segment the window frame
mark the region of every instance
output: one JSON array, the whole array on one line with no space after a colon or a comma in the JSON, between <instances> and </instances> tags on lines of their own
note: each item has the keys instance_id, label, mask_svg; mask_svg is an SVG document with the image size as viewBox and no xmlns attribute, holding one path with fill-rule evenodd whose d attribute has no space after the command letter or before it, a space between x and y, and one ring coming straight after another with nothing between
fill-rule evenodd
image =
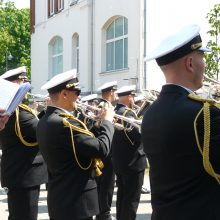
<instances>
[{"instance_id":1,"label":"window frame","mask_svg":"<svg viewBox=\"0 0 220 220\"><path fill-rule=\"evenodd\" d=\"M107 72L118 71L123 70L128 68L128 61L127 59L125 63L125 58L129 59L128 58L128 19L125 17L122 16L115 18L108 26L106 29L105 50L106 61L105 62L105 71ZM122 60L123 64L122 68L116 68L116 42L122 40L123 45L122 46ZM112 65L113 67L109 69L107 65L108 65L108 61L107 63L108 57L108 47L107 45L111 43L113 43L113 63ZM123 33L121 36L115 37L116 35L116 22L118 18L122 18L123 20L123 25L122 30L123 28ZM107 32L109 28L110 28L113 23L114 27L113 25L113 32L114 30L113 36L111 39L107 39ZM127 39L127 55L125 55L125 39ZM125 35L125 25L127 25L127 32ZM125 65L126 63L126 67Z\"/></svg>"},{"instance_id":2,"label":"window frame","mask_svg":"<svg viewBox=\"0 0 220 220\"><path fill-rule=\"evenodd\" d=\"M64 6L64 0L58 0L58 11L59 11L63 10Z\"/></svg>"},{"instance_id":3,"label":"window frame","mask_svg":"<svg viewBox=\"0 0 220 220\"><path fill-rule=\"evenodd\" d=\"M78 3L78 0L71 0L69 4L70 6L74 5Z\"/></svg>"},{"instance_id":4,"label":"window frame","mask_svg":"<svg viewBox=\"0 0 220 220\"><path fill-rule=\"evenodd\" d=\"M63 39L59 36L54 37L50 42L49 45L49 64L50 62L49 71L49 78L51 78L56 75L63 72ZM58 58L61 57L62 62L61 67L60 65L58 71L54 71L54 64L57 64L53 61ZM62 47L61 50L61 52L58 51L58 53L53 53L53 51L55 47L55 46L59 46L60 45L56 45L56 41L57 43L59 39L60 41L60 43Z\"/></svg>"},{"instance_id":5,"label":"window frame","mask_svg":"<svg viewBox=\"0 0 220 220\"><path fill-rule=\"evenodd\" d=\"M76 69L78 74L79 74L79 70L80 56L79 38L79 34L77 33L75 33L72 38L72 68L75 68Z\"/></svg>"},{"instance_id":6,"label":"window frame","mask_svg":"<svg viewBox=\"0 0 220 220\"><path fill-rule=\"evenodd\" d=\"M50 6L49 4L50 10L49 8L50 16L51 16L55 14L55 0L50 0Z\"/></svg>"}]
</instances>

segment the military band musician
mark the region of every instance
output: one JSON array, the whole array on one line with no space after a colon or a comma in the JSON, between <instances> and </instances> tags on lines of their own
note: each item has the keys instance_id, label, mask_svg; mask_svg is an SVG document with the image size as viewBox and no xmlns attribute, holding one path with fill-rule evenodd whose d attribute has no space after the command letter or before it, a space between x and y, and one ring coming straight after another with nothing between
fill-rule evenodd
<instances>
[{"instance_id":1,"label":"military band musician","mask_svg":"<svg viewBox=\"0 0 220 220\"><path fill-rule=\"evenodd\" d=\"M116 129L113 137L112 148L113 167L116 174L118 187L116 205L116 214L117 220L136 220L136 214L140 199L142 185L143 185L144 176L144 172L146 167L146 158L141 141L141 135L139 131L136 127L133 127L128 123L121 120L121 124L123 125L123 130ZM137 114L132 110L133 102L134 104L135 86L133 85L131 86L124 86L117 90L116 93L118 95L119 99L115 109L117 114L125 116L124 117L137 119Z\"/></svg>"},{"instance_id":2,"label":"military band musician","mask_svg":"<svg viewBox=\"0 0 220 220\"><path fill-rule=\"evenodd\" d=\"M38 122L38 118L30 108L24 104L20 104L15 111L10 117L4 129L0 133L0 138L2 146L1 173L1 183L2 187L7 189L7 193L9 217L10 220L19 220L23 219L27 220L37 220L38 210L38 202L40 189L40 185L47 182L47 172L45 163L40 153L36 137L36 129ZM5 79L18 84L23 83L27 78L26 68L24 66L8 71L1 76L1 78Z\"/></svg>"},{"instance_id":3,"label":"military band musician","mask_svg":"<svg viewBox=\"0 0 220 220\"><path fill-rule=\"evenodd\" d=\"M97 187L95 179L95 175L101 175L102 162L99 159L107 156L110 151L114 129L112 123L114 112L111 106L103 108L99 115L103 122L100 125L100 132L98 136L94 138L94 134L90 132L84 123L71 114L76 108L76 101L80 93L80 89L78 80L76 76L76 70L75 69L59 74L42 86L42 90L47 90L51 99L51 105L48 106L45 114L40 120L37 129L37 138L43 156L47 164L49 173L48 190L48 199L47 197L49 215L51 220L92 220L92 216L99 214L99 205L98 200Z\"/></svg>"}]
</instances>

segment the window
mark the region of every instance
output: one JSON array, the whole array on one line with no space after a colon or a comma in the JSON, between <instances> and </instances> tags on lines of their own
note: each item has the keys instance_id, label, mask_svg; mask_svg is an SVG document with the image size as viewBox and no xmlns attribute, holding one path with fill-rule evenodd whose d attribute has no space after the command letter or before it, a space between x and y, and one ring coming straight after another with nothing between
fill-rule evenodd
<instances>
[{"instance_id":1,"label":"window","mask_svg":"<svg viewBox=\"0 0 220 220\"><path fill-rule=\"evenodd\" d=\"M55 37L51 42L49 46L50 54L50 66L49 70L50 74L50 78L62 72L63 72L63 42L62 38L58 37Z\"/></svg>"},{"instance_id":2,"label":"window","mask_svg":"<svg viewBox=\"0 0 220 220\"><path fill-rule=\"evenodd\" d=\"M72 42L73 42L73 56L72 67L76 69L77 69L77 73L79 73L79 36L76 32L76 34L74 34Z\"/></svg>"},{"instance_id":3,"label":"window","mask_svg":"<svg viewBox=\"0 0 220 220\"><path fill-rule=\"evenodd\" d=\"M115 19L108 27L106 31L106 71L110 71L123 69L128 67L128 22L127 18L123 17L118 17L120 18Z\"/></svg>"},{"instance_id":4,"label":"window","mask_svg":"<svg viewBox=\"0 0 220 220\"><path fill-rule=\"evenodd\" d=\"M73 5L77 4L78 0L70 0L70 6Z\"/></svg>"},{"instance_id":5,"label":"window","mask_svg":"<svg viewBox=\"0 0 220 220\"><path fill-rule=\"evenodd\" d=\"M58 11L61 11L63 8L63 0L58 0Z\"/></svg>"},{"instance_id":6,"label":"window","mask_svg":"<svg viewBox=\"0 0 220 220\"><path fill-rule=\"evenodd\" d=\"M64 9L64 0L48 0L48 17L50 17L57 13L58 13Z\"/></svg>"},{"instance_id":7,"label":"window","mask_svg":"<svg viewBox=\"0 0 220 220\"><path fill-rule=\"evenodd\" d=\"M54 14L55 12L54 7L55 9L54 4L54 0L50 0L49 3L50 1L49 6L50 12L49 10L50 15L49 13L50 16Z\"/></svg>"}]
</instances>

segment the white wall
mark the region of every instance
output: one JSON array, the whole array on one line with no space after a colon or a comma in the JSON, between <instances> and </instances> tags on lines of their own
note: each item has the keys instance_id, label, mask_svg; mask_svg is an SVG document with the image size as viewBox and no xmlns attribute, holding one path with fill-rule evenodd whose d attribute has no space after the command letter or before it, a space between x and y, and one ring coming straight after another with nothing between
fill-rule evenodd
<instances>
[{"instance_id":1,"label":"white wall","mask_svg":"<svg viewBox=\"0 0 220 220\"><path fill-rule=\"evenodd\" d=\"M60 36L63 40L63 71L66 71L72 68L72 38L75 32L79 34L80 48L80 81L83 86L87 88L89 85L89 77L86 76L89 71L89 61L87 58L88 54L89 42L89 31L87 27L88 25L88 6L86 1L82 1L84 2L64 10L60 13L44 21L41 19L36 19L41 23L36 23L35 33L31 36L31 44L32 72L32 83L34 88L33 92L37 93L41 92L40 87L48 80L49 74L48 45L52 38L56 36ZM40 8L46 7L46 4L44 0L38 0L36 12L40 13L35 16L44 17L44 12L45 12L47 18L47 11L41 11Z\"/></svg>"},{"instance_id":2,"label":"white wall","mask_svg":"<svg viewBox=\"0 0 220 220\"><path fill-rule=\"evenodd\" d=\"M96 91L100 85L108 81L118 80L119 87L121 86L136 83L136 80L130 79L137 77L143 81L143 26L144 28L143 19L143 0L138 1L116 0L81 0L76 5L69 7L68 5L68 1L65 1L65 7L63 11L48 19L47 16L47 1L43 0L36 0L36 23L35 32L31 38L32 77L33 93L41 93L40 88L48 79L49 67L48 52L48 45L52 38L56 36L62 37L63 41L63 72L72 68L72 37L74 33L78 33L79 37L80 58L79 71L80 73L79 78L82 89L83 92ZM102 67L103 66L102 62L104 58L102 51L103 42L102 31L105 24L114 16L125 16L128 20L128 69L121 71L105 73ZM92 23L92 16L91 11L93 2L94 6L94 18ZM138 80L138 89L143 82ZM92 37L91 27L94 31ZM93 36L93 44L91 39ZM93 54L91 53L93 47Z\"/></svg>"},{"instance_id":3,"label":"white wall","mask_svg":"<svg viewBox=\"0 0 220 220\"><path fill-rule=\"evenodd\" d=\"M63 11L52 18L47 19L47 1L43 0L36 0L36 30L32 37L32 83L34 87L33 93L40 93L40 87L48 78L48 44L52 37L59 35L63 37L64 47L64 70L71 69L72 43L72 35L77 32L79 34L80 52L80 82L83 87L83 91L88 92L93 88L93 92L102 84L108 81L118 80L119 87L123 85L134 83L136 80L123 80L139 77L138 85L140 88L143 84L144 76L143 64L144 42L144 0L79 0L76 5L69 7L69 0L65 0L65 7ZM205 1L201 2L188 0L180 2L175 0L168 0L164 1L158 0L146 0L147 4L147 20L146 25L147 53L149 53L158 43L165 33L166 34L174 27L179 27L186 23L195 21L201 25L203 34L209 29L206 24L204 25L205 16L218 0ZM102 30L103 26L114 16L125 16L128 20L128 70L106 73L104 72L103 63L104 56L102 50L103 43ZM147 73L146 78L147 88L160 90L161 85L165 83L164 76L154 61L147 62ZM91 20L91 6L94 2L94 21ZM94 31L93 36L91 30L93 26ZM93 44L91 41L92 36L93 38Z\"/></svg>"},{"instance_id":4,"label":"white wall","mask_svg":"<svg viewBox=\"0 0 220 220\"><path fill-rule=\"evenodd\" d=\"M97 42L95 46L95 74L95 86L99 87L103 82L117 80L119 85L120 86L130 84L135 82L135 80L123 80L125 79L129 79L137 77L141 74L142 69L140 68L141 62L139 61L143 60L143 47L140 46L143 45L143 34L142 36L143 28L143 23L140 23L140 16L142 16L141 11L141 1L113 0L96 0L95 3L95 38L95 42ZM111 20L109 20L116 16L125 16L128 20L128 69L126 70L106 73L104 72L103 63L102 64L104 58L101 47L103 44L105 39L103 39L102 32L103 28L105 28L105 24L108 25Z\"/></svg>"}]
</instances>

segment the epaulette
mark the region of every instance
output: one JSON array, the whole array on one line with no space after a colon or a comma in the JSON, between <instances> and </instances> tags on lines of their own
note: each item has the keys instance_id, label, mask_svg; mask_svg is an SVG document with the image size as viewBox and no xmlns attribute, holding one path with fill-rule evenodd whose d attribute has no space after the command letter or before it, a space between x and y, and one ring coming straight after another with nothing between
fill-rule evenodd
<instances>
[{"instance_id":1,"label":"epaulette","mask_svg":"<svg viewBox=\"0 0 220 220\"><path fill-rule=\"evenodd\" d=\"M194 129L197 146L203 158L203 164L204 168L208 174L215 178L218 183L220 184L220 174L216 173L209 159L210 145L210 130L211 126L210 117L210 107L213 106L214 106L220 109L220 104L215 101L216 100L208 99L204 98L192 93L188 95L189 98L199 102L203 102L203 106L195 118L194 123ZM202 112L203 112L204 128L204 135L203 148L201 145L199 139L197 128L197 121Z\"/></svg>"},{"instance_id":2,"label":"epaulette","mask_svg":"<svg viewBox=\"0 0 220 220\"><path fill-rule=\"evenodd\" d=\"M32 113L36 118L38 118L34 111L28 106L24 104L20 104L19 107L27 111L28 112Z\"/></svg>"},{"instance_id":3,"label":"epaulette","mask_svg":"<svg viewBox=\"0 0 220 220\"><path fill-rule=\"evenodd\" d=\"M100 176L102 174L101 170L104 166L101 160L96 158L92 158L90 161L89 165L87 167L83 167L80 162L77 156L74 141L73 131L76 131L87 135L93 137L95 137L93 133L89 131L86 125L81 121L77 118L70 114L66 113L60 113L59 116L63 117L63 124L68 127L69 127L71 135L71 139L73 150L75 160L79 167L83 170L87 170L91 168L91 167L96 170L95 171L96 176ZM79 127L70 123L68 120L69 119L79 123L82 127L82 128Z\"/></svg>"},{"instance_id":4,"label":"epaulette","mask_svg":"<svg viewBox=\"0 0 220 220\"><path fill-rule=\"evenodd\" d=\"M63 117L63 124L69 127L73 130L80 132L78 133L83 133L88 135L94 137L94 134L88 130L87 126L80 120L74 116L70 114L66 113L62 113L58 114L62 117ZM82 126L80 127L79 127L70 123L68 120L69 119L70 119L76 122Z\"/></svg>"},{"instance_id":5,"label":"epaulette","mask_svg":"<svg viewBox=\"0 0 220 220\"><path fill-rule=\"evenodd\" d=\"M15 132L18 137L22 143L26 146L30 147L34 147L38 145L38 143L36 142L31 143L24 140L24 137L22 136L19 120L19 108L17 107L15 111L16 118L15 125ZM30 112L38 119L36 115L31 108L23 104L20 104L19 107L29 112Z\"/></svg>"},{"instance_id":6,"label":"epaulette","mask_svg":"<svg viewBox=\"0 0 220 220\"><path fill-rule=\"evenodd\" d=\"M206 98L199 96L194 93L191 93L187 96L191 99L199 102L205 103L209 103L209 105L218 107L219 108L220 108L220 104L215 101L214 99Z\"/></svg>"}]
</instances>

